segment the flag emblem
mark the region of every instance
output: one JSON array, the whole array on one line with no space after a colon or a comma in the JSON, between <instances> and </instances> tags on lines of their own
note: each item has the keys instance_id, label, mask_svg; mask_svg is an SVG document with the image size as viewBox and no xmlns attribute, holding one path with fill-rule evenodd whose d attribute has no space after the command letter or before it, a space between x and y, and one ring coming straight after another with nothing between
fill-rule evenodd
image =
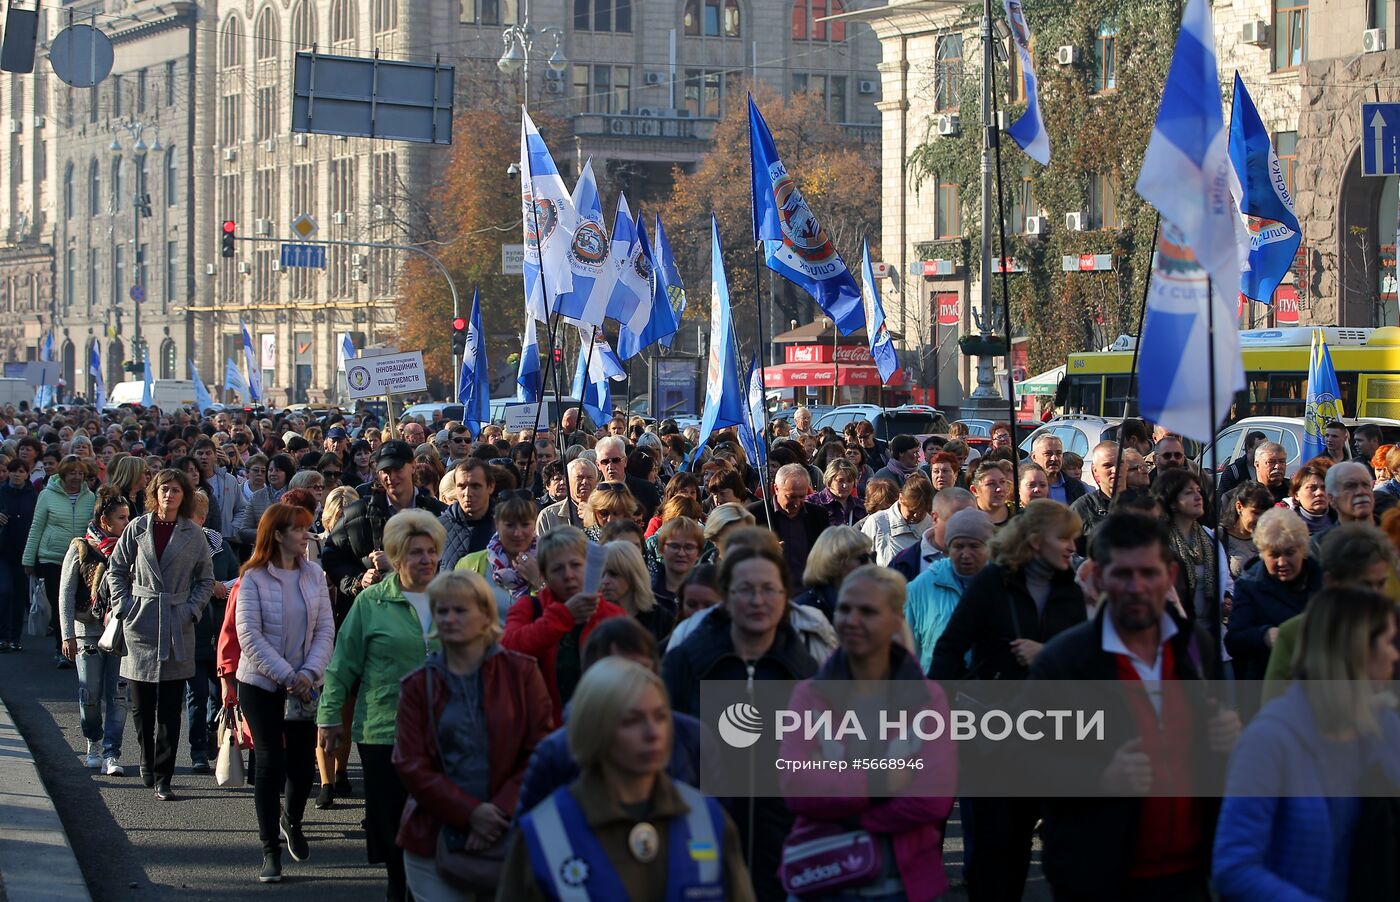
<instances>
[{"instance_id":1,"label":"flag emblem","mask_svg":"<svg viewBox=\"0 0 1400 902\"><path fill-rule=\"evenodd\" d=\"M651 281L653 277L653 268L649 259L643 254L637 254L634 258L634 269L637 277L647 282Z\"/></svg>"},{"instance_id":2,"label":"flag emblem","mask_svg":"<svg viewBox=\"0 0 1400 902\"><path fill-rule=\"evenodd\" d=\"M826 262L835 256L834 246L816 218L811 212L795 183L786 171L782 163L778 161L769 169L773 184L773 190L785 244L806 262L817 264Z\"/></svg>"},{"instance_id":3,"label":"flag emblem","mask_svg":"<svg viewBox=\"0 0 1400 902\"><path fill-rule=\"evenodd\" d=\"M1250 238L1251 249L1256 250L1263 246L1288 240L1296 234L1288 225L1280 221L1250 214L1246 219L1246 229Z\"/></svg>"},{"instance_id":4,"label":"flag emblem","mask_svg":"<svg viewBox=\"0 0 1400 902\"><path fill-rule=\"evenodd\" d=\"M525 240L530 249L537 252L542 241L547 241L559 225L559 215L558 208L554 200L548 197L534 197L527 191L522 196L522 205L524 216L524 234Z\"/></svg>"},{"instance_id":5,"label":"flag emblem","mask_svg":"<svg viewBox=\"0 0 1400 902\"><path fill-rule=\"evenodd\" d=\"M572 259L579 264L590 267L601 267L607 256L609 245L608 239L599 225L590 220L580 220L571 245L570 252Z\"/></svg>"},{"instance_id":6,"label":"flag emblem","mask_svg":"<svg viewBox=\"0 0 1400 902\"><path fill-rule=\"evenodd\" d=\"M371 375L369 369L363 365L358 365L350 368L347 374L347 381L351 387L358 391L368 388L371 382Z\"/></svg>"}]
</instances>

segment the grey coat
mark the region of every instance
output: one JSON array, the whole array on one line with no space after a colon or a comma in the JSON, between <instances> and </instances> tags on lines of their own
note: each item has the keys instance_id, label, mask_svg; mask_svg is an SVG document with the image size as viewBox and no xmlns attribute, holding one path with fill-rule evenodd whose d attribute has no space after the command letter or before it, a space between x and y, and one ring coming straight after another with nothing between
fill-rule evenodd
<instances>
[{"instance_id":1,"label":"grey coat","mask_svg":"<svg viewBox=\"0 0 1400 902\"><path fill-rule=\"evenodd\" d=\"M120 666L120 675L130 680L153 682L187 679L195 674L195 624L209 603L214 579L211 554L202 529L192 521L180 516L163 556L157 561L153 532L153 514L146 514L132 521L120 537L111 557L107 577L115 616L123 620L126 651Z\"/></svg>"}]
</instances>

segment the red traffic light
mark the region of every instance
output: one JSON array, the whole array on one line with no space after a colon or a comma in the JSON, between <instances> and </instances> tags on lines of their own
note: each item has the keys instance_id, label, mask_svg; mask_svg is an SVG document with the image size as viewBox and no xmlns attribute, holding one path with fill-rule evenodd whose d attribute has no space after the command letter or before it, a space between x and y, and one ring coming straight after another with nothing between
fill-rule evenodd
<instances>
[{"instance_id":1,"label":"red traffic light","mask_svg":"<svg viewBox=\"0 0 1400 902\"><path fill-rule=\"evenodd\" d=\"M462 317L458 317L453 320L453 329L457 331L464 331L467 327L467 319Z\"/></svg>"},{"instance_id":2,"label":"red traffic light","mask_svg":"<svg viewBox=\"0 0 1400 902\"><path fill-rule=\"evenodd\" d=\"M555 363L562 363L563 355L563 351L559 348L555 348L553 351L553 359Z\"/></svg>"},{"instance_id":3,"label":"red traffic light","mask_svg":"<svg viewBox=\"0 0 1400 902\"><path fill-rule=\"evenodd\" d=\"M236 221L224 221L222 227L223 233L231 235L236 232Z\"/></svg>"}]
</instances>

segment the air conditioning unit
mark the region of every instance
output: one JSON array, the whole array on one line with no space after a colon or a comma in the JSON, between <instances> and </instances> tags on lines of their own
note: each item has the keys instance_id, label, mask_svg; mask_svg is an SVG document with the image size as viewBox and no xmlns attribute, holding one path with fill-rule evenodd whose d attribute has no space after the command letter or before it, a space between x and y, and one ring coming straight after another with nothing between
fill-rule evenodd
<instances>
[{"instance_id":1,"label":"air conditioning unit","mask_svg":"<svg viewBox=\"0 0 1400 902\"><path fill-rule=\"evenodd\" d=\"M272 139L268 139L263 142L263 149L267 152L271 152L275 151L275 141Z\"/></svg>"},{"instance_id":2,"label":"air conditioning unit","mask_svg":"<svg viewBox=\"0 0 1400 902\"><path fill-rule=\"evenodd\" d=\"M338 142L345 142L348 140L348 136L344 135L336 135L335 137Z\"/></svg>"},{"instance_id":3,"label":"air conditioning unit","mask_svg":"<svg viewBox=\"0 0 1400 902\"><path fill-rule=\"evenodd\" d=\"M295 147L303 147L307 146L307 135L303 133L298 133L293 135L293 142Z\"/></svg>"},{"instance_id":4,"label":"air conditioning unit","mask_svg":"<svg viewBox=\"0 0 1400 902\"><path fill-rule=\"evenodd\" d=\"M223 157L224 161L235 161L237 154L237 150L231 146L223 150Z\"/></svg>"},{"instance_id":5,"label":"air conditioning unit","mask_svg":"<svg viewBox=\"0 0 1400 902\"><path fill-rule=\"evenodd\" d=\"M544 87L546 92L550 94L562 94L564 91L564 83L561 81L547 81Z\"/></svg>"},{"instance_id":6,"label":"air conditioning unit","mask_svg":"<svg viewBox=\"0 0 1400 902\"><path fill-rule=\"evenodd\" d=\"M350 276L353 281L361 282L362 283L367 282L367 273L365 269L361 268L355 268L351 270Z\"/></svg>"},{"instance_id":7,"label":"air conditioning unit","mask_svg":"<svg viewBox=\"0 0 1400 902\"><path fill-rule=\"evenodd\" d=\"M45 127L46 123L45 117L41 116L35 116L33 120L33 127L36 129L42 129Z\"/></svg>"},{"instance_id":8,"label":"air conditioning unit","mask_svg":"<svg viewBox=\"0 0 1400 902\"><path fill-rule=\"evenodd\" d=\"M858 83L858 93L864 95L872 95L878 93L878 82L874 80L860 80Z\"/></svg>"},{"instance_id":9,"label":"air conditioning unit","mask_svg":"<svg viewBox=\"0 0 1400 902\"><path fill-rule=\"evenodd\" d=\"M217 271L216 265L211 263L212 264L206 264L205 269L206 276L214 276Z\"/></svg>"},{"instance_id":10,"label":"air conditioning unit","mask_svg":"<svg viewBox=\"0 0 1400 902\"><path fill-rule=\"evenodd\" d=\"M960 132L960 119L958 115L954 114L946 114L937 116L936 125L939 136L957 136Z\"/></svg>"},{"instance_id":11,"label":"air conditioning unit","mask_svg":"<svg viewBox=\"0 0 1400 902\"><path fill-rule=\"evenodd\" d=\"M280 260L276 260L274 259L271 263L271 271L276 272L280 272L282 268Z\"/></svg>"},{"instance_id":12,"label":"air conditioning unit","mask_svg":"<svg viewBox=\"0 0 1400 902\"><path fill-rule=\"evenodd\" d=\"M364 255L357 253L353 253L351 256L351 267L359 267L363 265L364 261Z\"/></svg>"},{"instance_id":13,"label":"air conditioning unit","mask_svg":"<svg viewBox=\"0 0 1400 902\"><path fill-rule=\"evenodd\" d=\"M240 261L237 266L237 269L240 274L248 274L250 271L250 264L244 261Z\"/></svg>"},{"instance_id":14,"label":"air conditioning unit","mask_svg":"<svg viewBox=\"0 0 1400 902\"><path fill-rule=\"evenodd\" d=\"M346 213L343 211L337 211L333 213L332 219L333 225L345 225L347 220Z\"/></svg>"},{"instance_id":15,"label":"air conditioning unit","mask_svg":"<svg viewBox=\"0 0 1400 902\"><path fill-rule=\"evenodd\" d=\"M633 112L636 116L655 117L659 115L659 109L648 107L639 107Z\"/></svg>"},{"instance_id":16,"label":"air conditioning unit","mask_svg":"<svg viewBox=\"0 0 1400 902\"><path fill-rule=\"evenodd\" d=\"M1374 29L1368 29L1363 32L1362 46L1365 53L1374 53L1386 50L1386 39L1385 30L1380 28Z\"/></svg>"},{"instance_id":17,"label":"air conditioning unit","mask_svg":"<svg viewBox=\"0 0 1400 902\"><path fill-rule=\"evenodd\" d=\"M546 68L545 73L547 81L562 81L564 77L564 73L550 68Z\"/></svg>"},{"instance_id":18,"label":"air conditioning unit","mask_svg":"<svg viewBox=\"0 0 1400 902\"><path fill-rule=\"evenodd\" d=\"M660 85L666 83L666 77L665 73L659 72L647 72L645 75L645 83L648 85Z\"/></svg>"},{"instance_id":19,"label":"air conditioning unit","mask_svg":"<svg viewBox=\"0 0 1400 902\"><path fill-rule=\"evenodd\" d=\"M11 134L18 134L23 132L23 119L11 119L9 130Z\"/></svg>"},{"instance_id":20,"label":"air conditioning unit","mask_svg":"<svg viewBox=\"0 0 1400 902\"><path fill-rule=\"evenodd\" d=\"M266 218L260 218L255 220L254 229L256 235L261 236L267 236L271 234L272 228L272 223L270 219Z\"/></svg>"},{"instance_id":21,"label":"air conditioning unit","mask_svg":"<svg viewBox=\"0 0 1400 902\"><path fill-rule=\"evenodd\" d=\"M1243 23L1241 33L1241 42L1247 44L1258 46L1268 46L1270 39L1270 32L1269 23L1261 20L1254 20Z\"/></svg>"},{"instance_id":22,"label":"air conditioning unit","mask_svg":"<svg viewBox=\"0 0 1400 902\"><path fill-rule=\"evenodd\" d=\"M1081 212L1073 212L1065 214L1065 227L1067 231L1086 231L1087 216Z\"/></svg>"},{"instance_id":23,"label":"air conditioning unit","mask_svg":"<svg viewBox=\"0 0 1400 902\"><path fill-rule=\"evenodd\" d=\"M1059 65L1064 66L1077 65L1080 61L1081 57L1080 50L1077 46L1071 45L1061 45L1057 51L1057 61Z\"/></svg>"},{"instance_id":24,"label":"air conditioning unit","mask_svg":"<svg viewBox=\"0 0 1400 902\"><path fill-rule=\"evenodd\" d=\"M1046 230L1046 223L1044 217L1040 216L1027 216L1025 220L1024 234L1031 236L1043 235Z\"/></svg>"}]
</instances>

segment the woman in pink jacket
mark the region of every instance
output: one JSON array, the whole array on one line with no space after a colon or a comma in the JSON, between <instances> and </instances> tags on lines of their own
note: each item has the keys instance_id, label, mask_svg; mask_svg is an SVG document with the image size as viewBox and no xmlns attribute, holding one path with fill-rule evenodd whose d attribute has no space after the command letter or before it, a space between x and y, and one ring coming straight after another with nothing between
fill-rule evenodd
<instances>
[{"instance_id":1,"label":"woman in pink jacket","mask_svg":"<svg viewBox=\"0 0 1400 902\"><path fill-rule=\"evenodd\" d=\"M781 746L782 759L805 761L840 759L851 765L846 770L792 769L780 773L782 791L797 820L785 843L780 873L785 890L802 900L841 900L858 897L864 902L932 902L949 889L942 861L943 836L956 788L956 751L947 737L930 742L879 736L880 709L935 710L947 721L949 711L946 696L937 684L926 680L915 655L896 640L904 632L905 579L895 571L870 564L853 571L843 580L837 599L834 623L840 645L815 677L802 682L794 692L790 708L801 711L833 710L834 724L840 724L847 710L856 710L869 741L824 741L820 733L809 742L801 730L787 734ZM855 696L848 681L895 681L888 692ZM857 760L877 763L896 766L856 767Z\"/></svg>"},{"instance_id":2,"label":"woman in pink jacket","mask_svg":"<svg viewBox=\"0 0 1400 902\"><path fill-rule=\"evenodd\" d=\"M294 860L306 860L310 851L300 825L312 784L316 746L315 699L333 650L334 633L333 614L324 573L318 565L305 559L311 515L303 508L278 503L270 506L260 519L253 552L242 571L235 619L241 655L237 670L239 704L253 733L256 766L254 798L264 856L259 882L277 882L281 880L280 834ZM285 809L279 816L283 784L288 788Z\"/></svg>"}]
</instances>

